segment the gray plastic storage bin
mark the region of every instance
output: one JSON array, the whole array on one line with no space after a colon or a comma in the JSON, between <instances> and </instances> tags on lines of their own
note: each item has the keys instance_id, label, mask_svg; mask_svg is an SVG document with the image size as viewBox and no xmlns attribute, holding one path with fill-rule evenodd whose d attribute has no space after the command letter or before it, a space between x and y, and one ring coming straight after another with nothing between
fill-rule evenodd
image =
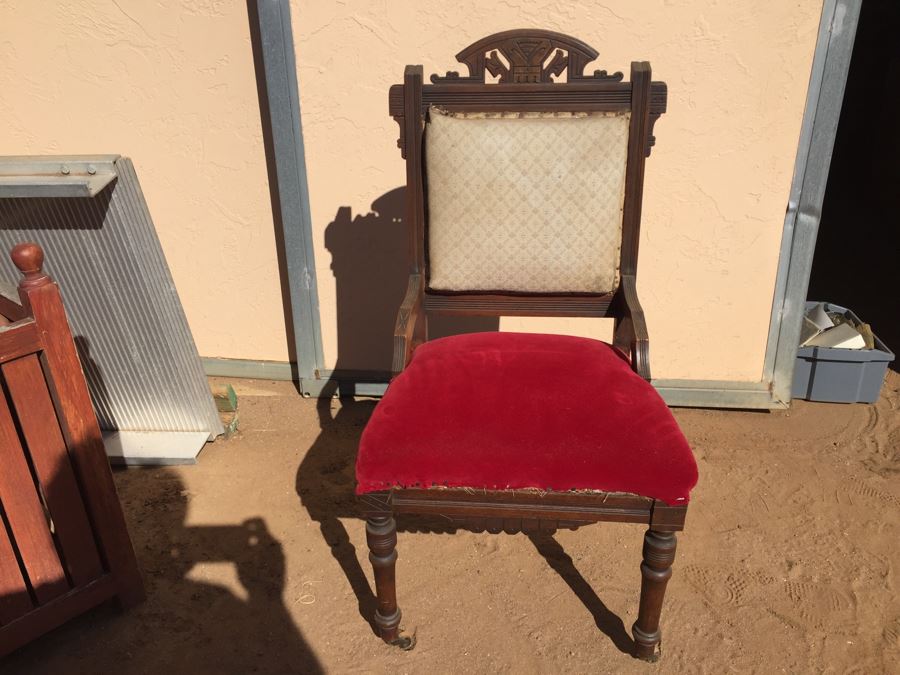
<instances>
[{"instance_id":1,"label":"gray plastic storage bin","mask_svg":"<svg viewBox=\"0 0 900 675\"><path fill-rule=\"evenodd\" d=\"M875 336L875 349L870 350L844 349L817 347L801 347L798 352L792 386L792 397L813 401L850 403L855 402L873 403L878 399L888 366L896 356ZM855 320L860 321L853 312L835 304L825 303L825 311L843 313ZM806 311L818 303L806 302Z\"/></svg>"}]
</instances>

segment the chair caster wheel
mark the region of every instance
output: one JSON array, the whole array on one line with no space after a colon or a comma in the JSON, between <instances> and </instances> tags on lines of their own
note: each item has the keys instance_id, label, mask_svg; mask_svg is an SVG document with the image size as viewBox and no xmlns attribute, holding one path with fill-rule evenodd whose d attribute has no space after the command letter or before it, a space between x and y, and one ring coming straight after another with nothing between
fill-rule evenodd
<instances>
[{"instance_id":1,"label":"chair caster wheel","mask_svg":"<svg viewBox=\"0 0 900 675\"><path fill-rule=\"evenodd\" d=\"M388 643L390 646L399 648L403 651L412 651L416 645L416 637L415 633L411 636L403 635Z\"/></svg>"}]
</instances>

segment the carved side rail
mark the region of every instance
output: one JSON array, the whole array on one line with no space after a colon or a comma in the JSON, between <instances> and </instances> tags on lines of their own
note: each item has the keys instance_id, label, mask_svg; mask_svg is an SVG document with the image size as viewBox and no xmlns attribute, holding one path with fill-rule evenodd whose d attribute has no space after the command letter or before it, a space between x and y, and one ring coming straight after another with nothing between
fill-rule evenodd
<instances>
[{"instance_id":1,"label":"carved side rail","mask_svg":"<svg viewBox=\"0 0 900 675\"><path fill-rule=\"evenodd\" d=\"M645 524L659 531L680 531L683 527L688 506L670 506L658 500L626 493L584 492L547 492L532 490L472 490L464 488L396 488L392 490L365 494L360 497L362 510L367 516L393 513L442 518L450 528L513 532L573 528L597 522L619 522Z\"/></svg>"}]
</instances>

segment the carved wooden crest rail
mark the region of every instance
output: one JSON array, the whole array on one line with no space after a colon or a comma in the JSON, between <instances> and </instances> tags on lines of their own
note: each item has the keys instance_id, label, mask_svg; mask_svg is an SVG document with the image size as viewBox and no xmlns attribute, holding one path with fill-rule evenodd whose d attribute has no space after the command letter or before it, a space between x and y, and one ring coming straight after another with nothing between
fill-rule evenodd
<instances>
[{"instance_id":1,"label":"carved wooden crest rail","mask_svg":"<svg viewBox=\"0 0 900 675\"><path fill-rule=\"evenodd\" d=\"M596 70L590 75L583 74L586 65L597 58L598 52L580 40L566 35L544 30L511 30L482 38L456 55L457 60L468 67L469 73L468 77L461 77L458 72L450 71L444 76L432 75L431 80L434 84L469 83L485 83L485 71L498 78L500 84L515 83L550 83L566 69L568 82L587 80L620 82L623 78L623 72L616 72L609 76L606 70ZM498 53L504 57L506 64L500 58Z\"/></svg>"},{"instance_id":2,"label":"carved wooden crest rail","mask_svg":"<svg viewBox=\"0 0 900 675\"><path fill-rule=\"evenodd\" d=\"M517 29L494 34L481 39L459 52L455 58L468 68L468 76L455 71L431 75L429 84L419 81L405 94L406 82L392 86L389 93L389 111L400 127L398 146L404 159L407 153L405 95L412 95L419 101L423 116L432 105L460 111L506 112L512 109L522 111L592 111L625 112L633 108L632 92L635 78L635 68L642 69L642 62L633 62L631 81L624 81L623 73L597 69L586 73L586 69L598 56L596 49L573 37L550 31L534 29ZM652 132L656 121L666 110L667 88L664 82L650 82L645 157L656 142ZM564 81L559 78L565 73Z\"/></svg>"}]
</instances>

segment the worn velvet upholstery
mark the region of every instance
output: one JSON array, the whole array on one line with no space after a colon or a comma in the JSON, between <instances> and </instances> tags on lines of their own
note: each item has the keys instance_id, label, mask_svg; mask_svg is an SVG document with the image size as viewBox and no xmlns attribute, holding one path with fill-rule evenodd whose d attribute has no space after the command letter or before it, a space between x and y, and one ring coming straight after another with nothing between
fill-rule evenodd
<instances>
[{"instance_id":1,"label":"worn velvet upholstery","mask_svg":"<svg viewBox=\"0 0 900 675\"><path fill-rule=\"evenodd\" d=\"M468 334L435 340L419 346L407 368L395 378L374 412L362 436L357 463L357 490L359 494L394 487L465 487L490 489L593 490L624 492L660 499L671 505L685 505L698 476L693 454L666 405L652 386L633 372L625 356L602 341L567 336L497 332Z\"/></svg>"}]
</instances>

